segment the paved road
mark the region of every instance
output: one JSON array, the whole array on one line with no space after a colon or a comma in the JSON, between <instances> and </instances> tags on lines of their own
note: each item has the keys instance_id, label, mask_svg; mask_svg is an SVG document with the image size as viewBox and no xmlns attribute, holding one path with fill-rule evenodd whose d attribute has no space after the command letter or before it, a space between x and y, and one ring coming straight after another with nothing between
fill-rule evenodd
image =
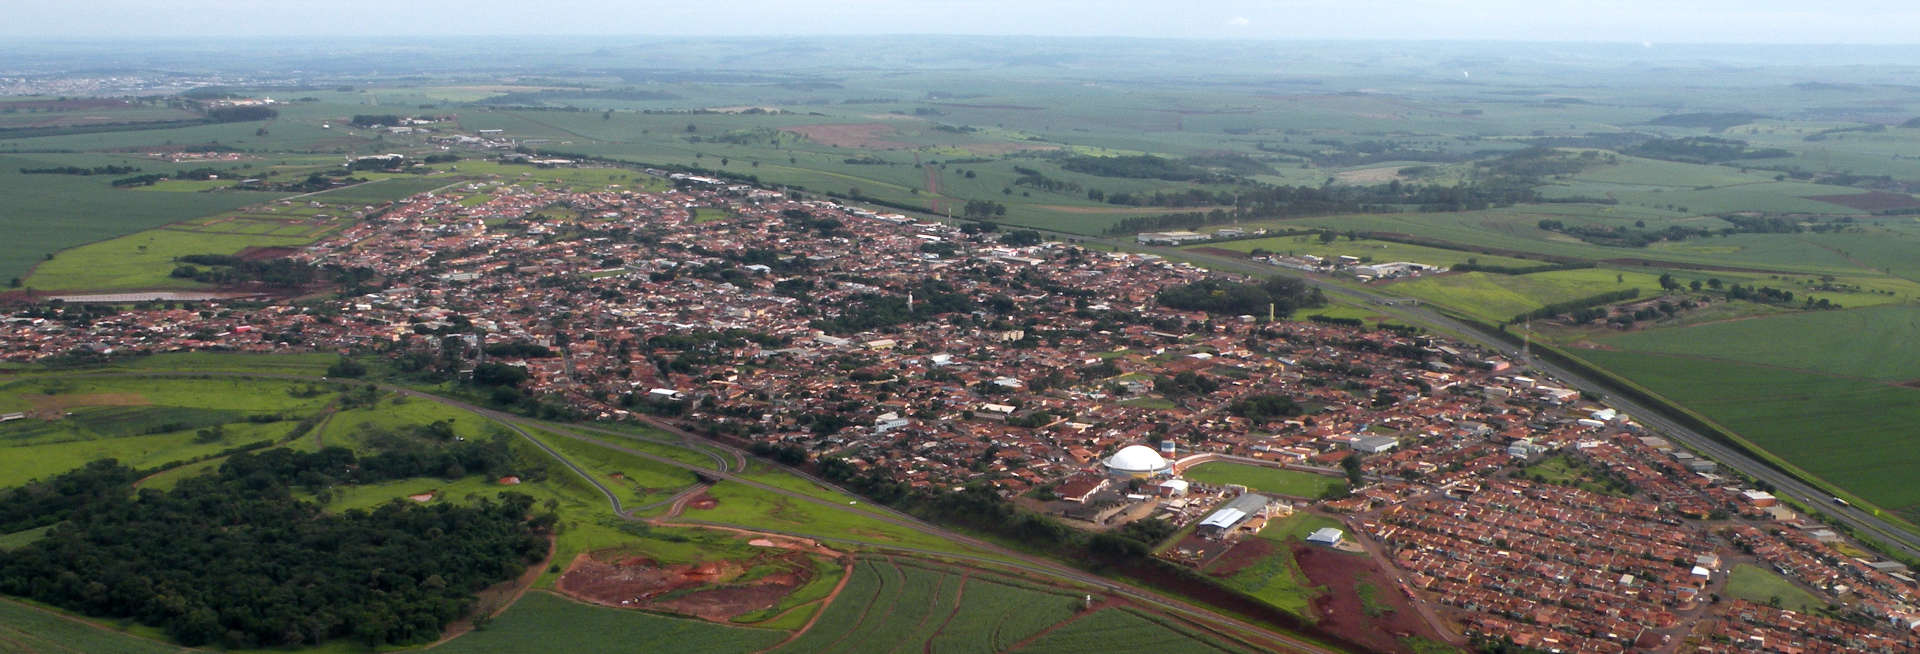
<instances>
[{"instance_id":1,"label":"paved road","mask_svg":"<svg viewBox=\"0 0 1920 654\"><path fill-rule=\"evenodd\" d=\"M1791 497L1810 507L1819 507L1830 516L1910 556L1920 557L1920 535L1899 527L1858 508L1833 504L1832 495L1668 418L1648 406L1616 394L1608 394L1607 403L1666 436L1703 453L1723 465L1773 485L1776 494ZM1520 362L1523 358L1519 348L1424 306L1403 304L1388 305L1383 302L1397 296L1337 284L1285 268L1256 263L1249 260L1160 247L1142 247L1137 249L1199 261L1212 268L1261 276L1286 276L1301 279L1327 293L1370 304L1376 310L1413 322L1443 329ZM1592 379L1554 364L1536 359L1531 362L1532 367L1577 390L1603 395L1608 388ZM1066 234L1054 234L1059 237L1074 238L1083 242L1135 246L1117 239L1083 237Z\"/></svg>"}]
</instances>

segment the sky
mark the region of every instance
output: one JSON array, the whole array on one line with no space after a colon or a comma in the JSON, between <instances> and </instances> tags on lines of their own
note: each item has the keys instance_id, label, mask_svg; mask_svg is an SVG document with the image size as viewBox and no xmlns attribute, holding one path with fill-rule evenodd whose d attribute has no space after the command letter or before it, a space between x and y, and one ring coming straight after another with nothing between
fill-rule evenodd
<instances>
[{"instance_id":1,"label":"sky","mask_svg":"<svg viewBox=\"0 0 1920 654\"><path fill-rule=\"evenodd\" d=\"M719 2L643 0L237 0L0 0L0 36L63 38L204 37L237 36L676 35L694 36L919 34L1161 37L1215 39L1334 39L1560 41L1647 43L1920 43L1920 3L1909 0L1360 0L729 0Z\"/></svg>"}]
</instances>

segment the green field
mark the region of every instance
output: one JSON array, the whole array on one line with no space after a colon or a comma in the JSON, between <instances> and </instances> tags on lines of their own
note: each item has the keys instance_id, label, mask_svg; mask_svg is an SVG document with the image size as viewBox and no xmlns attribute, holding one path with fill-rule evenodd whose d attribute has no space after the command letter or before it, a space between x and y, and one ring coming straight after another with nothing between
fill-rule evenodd
<instances>
[{"instance_id":1,"label":"green field","mask_svg":"<svg viewBox=\"0 0 1920 654\"><path fill-rule=\"evenodd\" d=\"M1920 454L1906 441L1911 425L1920 424L1920 390L1880 381L1812 374L1802 371L1672 355L1582 349L1575 354L1626 377L1741 434L1744 438L1821 478L1842 487L1878 505L1900 512L1909 521L1920 517L1920 489L1911 484L1911 470L1920 463Z\"/></svg>"},{"instance_id":2,"label":"green field","mask_svg":"<svg viewBox=\"0 0 1920 654\"><path fill-rule=\"evenodd\" d=\"M64 615L11 600L0 599L0 651L9 654L164 654L192 651L171 644L127 634L69 618Z\"/></svg>"},{"instance_id":3,"label":"green field","mask_svg":"<svg viewBox=\"0 0 1920 654\"><path fill-rule=\"evenodd\" d=\"M1042 636L1021 651L1073 654L1081 653L1094 654L1113 651L1121 643L1128 651L1146 651L1179 654L1215 654L1243 651L1236 648L1228 648L1203 640L1130 610L1122 609L1105 609Z\"/></svg>"},{"instance_id":4,"label":"green field","mask_svg":"<svg viewBox=\"0 0 1920 654\"><path fill-rule=\"evenodd\" d=\"M1331 489L1344 488L1346 482L1340 478L1304 472L1237 463L1216 461L1202 464L1183 471L1182 476L1193 481L1217 485L1226 484L1239 484L1255 490L1297 497L1318 498Z\"/></svg>"},{"instance_id":5,"label":"green field","mask_svg":"<svg viewBox=\"0 0 1920 654\"><path fill-rule=\"evenodd\" d=\"M0 388L0 409L15 411L39 410L35 416L0 425L0 488L76 469L91 460L112 457L137 468L149 469L171 462L207 455L243 444L278 441L294 429L298 419L318 413L332 397L331 393L295 398L300 383L229 379L169 379L44 377L15 381ZM202 439L197 432L216 427L225 433L218 439Z\"/></svg>"},{"instance_id":6,"label":"green field","mask_svg":"<svg viewBox=\"0 0 1920 654\"><path fill-rule=\"evenodd\" d=\"M1652 297L1659 292L1658 275L1600 268L1593 268L1515 275L1474 272L1423 278L1393 283L1385 287L1388 292L1413 297L1458 310L1491 322L1504 322L1515 316L1550 304L1628 289L1639 289L1642 297Z\"/></svg>"},{"instance_id":7,"label":"green field","mask_svg":"<svg viewBox=\"0 0 1920 654\"><path fill-rule=\"evenodd\" d=\"M1603 345L1617 349L1742 363L1802 371L1812 374L1899 382L1920 379L1920 306L1886 306L1853 310L1798 313L1759 320L1741 320L1674 329L1662 329L1633 332L1598 340Z\"/></svg>"},{"instance_id":8,"label":"green field","mask_svg":"<svg viewBox=\"0 0 1920 654\"><path fill-rule=\"evenodd\" d=\"M684 514L687 518L779 532L807 535L825 539L846 539L883 546L898 546L959 553L971 552L970 548L924 533L878 520L866 512L850 507L842 508L790 498L749 486L731 482L723 482L713 486L707 493L719 502L714 508L706 510L689 509Z\"/></svg>"},{"instance_id":9,"label":"green field","mask_svg":"<svg viewBox=\"0 0 1920 654\"><path fill-rule=\"evenodd\" d=\"M886 559L864 558L855 565L854 574L837 599L828 606L814 627L778 651L799 653L924 651L961 653L1001 651L1050 626L1073 617L1082 601L1068 594L1054 594L1006 584L987 578L906 564Z\"/></svg>"},{"instance_id":10,"label":"green field","mask_svg":"<svg viewBox=\"0 0 1920 654\"><path fill-rule=\"evenodd\" d=\"M9 247L0 251L0 280L16 277L26 279L30 268L50 255L83 244L111 239L135 232L279 198L286 194L247 192L185 193L144 193L110 187L110 176L19 175L20 168L68 165L134 165L148 171L173 169L177 166L138 158L97 155L48 154L0 155L0 195L7 197L6 207L0 209L0 226L10 235Z\"/></svg>"},{"instance_id":11,"label":"green field","mask_svg":"<svg viewBox=\"0 0 1920 654\"><path fill-rule=\"evenodd\" d=\"M1803 613L1810 613L1826 607L1828 603L1809 592L1793 584L1774 572L1760 567L1744 563L1735 565L1729 575L1723 594L1729 597L1743 599L1764 605L1773 603L1777 599L1780 608Z\"/></svg>"},{"instance_id":12,"label":"green field","mask_svg":"<svg viewBox=\"0 0 1920 654\"><path fill-rule=\"evenodd\" d=\"M66 250L40 263L25 283L29 287L44 290L94 290L196 288L206 286L192 280L169 277L178 257L196 254L235 254L248 247L297 247L310 243L313 238L250 234L212 233L183 228L164 228L144 231Z\"/></svg>"}]
</instances>

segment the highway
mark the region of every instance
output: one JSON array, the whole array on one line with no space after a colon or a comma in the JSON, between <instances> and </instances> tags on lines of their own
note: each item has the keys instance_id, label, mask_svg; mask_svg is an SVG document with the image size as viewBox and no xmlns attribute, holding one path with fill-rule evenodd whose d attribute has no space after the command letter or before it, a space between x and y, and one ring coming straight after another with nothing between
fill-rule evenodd
<instances>
[{"instance_id":1,"label":"highway","mask_svg":"<svg viewBox=\"0 0 1920 654\"><path fill-rule=\"evenodd\" d=\"M1120 245L1164 256L1175 256L1199 262L1209 268L1265 277L1282 276L1300 279L1328 293L1368 304L1379 311L1407 321L1450 332L1473 343L1499 353L1515 361L1523 361L1566 386L1608 398L1605 402L1643 425L1728 467L1773 486L1775 495L1789 497L1809 507L1817 507L1832 518L1909 556L1920 557L1920 535L1899 527L1858 508L1833 504L1832 495L1668 418L1648 406L1607 391L1606 385L1549 362L1526 359L1518 347L1421 305L1387 302L1398 297L1374 291L1354 288L1289 269L1257 263L1249 260L1162 247L1143 247L1112 238L1092 238L1056 233L1055 237L1076 239L1083 242Z\"/></svg>"}]
</instances>

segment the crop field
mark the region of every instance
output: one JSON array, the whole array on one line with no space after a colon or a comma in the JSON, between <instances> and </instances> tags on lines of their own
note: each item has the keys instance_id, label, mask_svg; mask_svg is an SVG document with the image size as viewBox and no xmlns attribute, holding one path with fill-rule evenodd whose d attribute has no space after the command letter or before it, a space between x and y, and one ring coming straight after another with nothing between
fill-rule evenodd
<instances>
[{"instance_id":1,"label":"crop field","mask_svg":"<svg viewBox=\"0 0 1920 654\"><path fill-rule=\"evenodd\" d=\"M1908 305L1785 314L1758 320L1739 320L1672 329L1640 331L1599 339L1601 345L1622 350L1706 358L1803 371L1814 374L1898 382L1920 381L1920 307Z\"/></svg>"},{"instance_id":2,"label":"crop field","mask_svg":"<svg viewBox=\"0 0 1920 654\"><path fill-rule=\"evenodd\" d=\"M1106 609L1068 624L1041 637L1019 651L1058 653L1098 653L1114 651L1116 644L1124 643L1127 650L1177 654L1217 654L1244 651L1236 648L1229 648L1204 640L1127 609Z\"/></svg>"},{"instance_id":3,"label":"crop field","mask_svg":"<svg viewBox=\"0 0 1920 654\"><path fill-rule=\"evenodd\" d=\"M152 164L135 160L113 160L54 158L50 155L0 155L0 193L9 199L0 212L0 227L9 234L9 247L0 250L0 276L28 278L29 268L50 255L79 245L118 237L134 232L278 198L285 194L253 192L184 193L145 193L111 188L107 176L19 175L18 168L63 165L99 165L132 163L149 168Z\"/></svg>"},{"instance_id":4,"label":"crop field","mask_svg":"<svg viewBox=\"0 0 1920 654\"><path fill-rule=\"evenodd\" d=\"M1920 489L1911 484L1911 471L1920 465L1920 453L1907 442L1911 425L1920 423L1920 390L1880 380L1847 378L1796 370L1677 355L1599 350L1578 350L1577 355L1628 378L1735 431L1762 448L1819 477L1912 520L1920 517Z\"/></svg>"},{"instance_id":5,"label":"crop field","mask_svg":"<svg viewBox=\"0 0 1920 654\"><path fill-rule=\"evenodd\" d=\"M567 651L585 654L674 653L692 651L715 652L756 652L784 640L786 631L726 626L695 619L674 617L581 604L544 591L529 592L485 629L472 632L429 650L438 654L511 654L552 649L557 643L564 643Z\"/></svg>"},{"instance_id":6,"label":"crop field","mask_svg":"<svg viewBox=\"0 0 1920 654\"><path fill-rule=\"evenodd\" d=\"M96 626L53 612L11 600L0 600L0 653L13 654L168 654L192 651L170 644Z\"/></svg>"},{"instance_id":7,"label":"crop field","mask_svg":"<svg viewBox=\"0 0 1920 654\"><path fill-rule=\"evenodd\" d=\"M1227 462L1216 461L1202 464L1183 471L1182 476L1191 480L1215 485L1230 484L1240 484L1254 490L1298 497L1317 498L1327 491L1344 486L1344 480L1334 477L1304 472Z\"/></svg>"},{"instance_id":8,"label":"crop field","mask_svg":"<svg viewBox=\"0 0 1920 654\"><path fill-rule=\"evenodd\" d=\"M202 231L185 227L152 229L63 251L38 265L26 282L26 286L43 289L86 290L196 288L205 286L192 280L170 277L177 257L195 254L234 254L250 247L299 247L311 242L313 237Z\"/></svg>"},{"instance_id":9,"label":"crop field","mask_svg":"<svg viewBox=\"0 0 1920 654\"><path fill-rule=\"evenodd\" d=\"M1052 593L1004 583L986 575L965 574L879 558L863 558L854 566L854 575L836 599L826 609L814 626L778 652L929 652L962 654L1004 651L1051 626L1072 619L1081 608L1082 599L1065 593Z\"/></svg>"}]
</instances>

